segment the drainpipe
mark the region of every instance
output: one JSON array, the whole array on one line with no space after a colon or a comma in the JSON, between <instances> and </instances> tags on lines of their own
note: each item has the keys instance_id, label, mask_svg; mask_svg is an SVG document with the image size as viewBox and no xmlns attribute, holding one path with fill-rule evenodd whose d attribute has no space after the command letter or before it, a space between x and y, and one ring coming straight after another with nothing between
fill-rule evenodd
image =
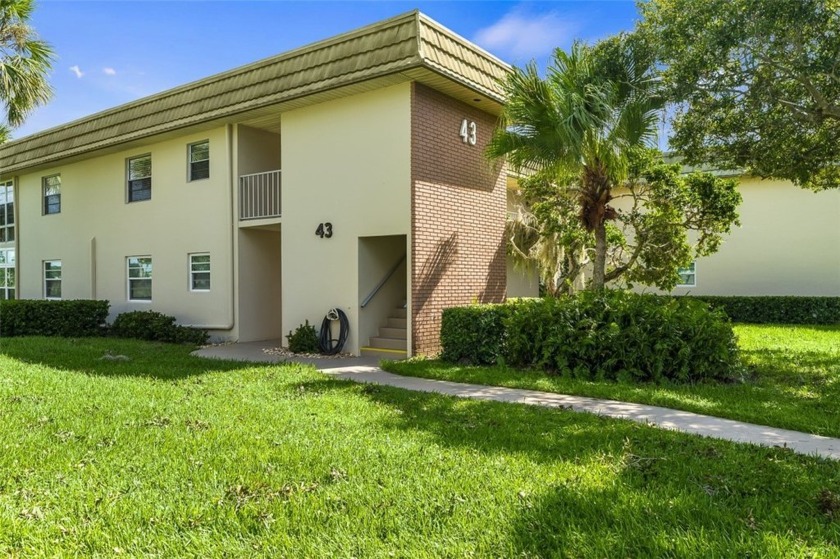
<instances>
[{"instance_id":1,"label":"drainpipe","mask_svg":"<svg viewBox=\"0 0 840 559\"><path fill-rule=\"evenodd\" d=\"M96 247L96 238L92 237L90 241L90 251L91 273L91 300L97 300L97 281L96 274L97 270Z\"/></svg>"}]
</instances>

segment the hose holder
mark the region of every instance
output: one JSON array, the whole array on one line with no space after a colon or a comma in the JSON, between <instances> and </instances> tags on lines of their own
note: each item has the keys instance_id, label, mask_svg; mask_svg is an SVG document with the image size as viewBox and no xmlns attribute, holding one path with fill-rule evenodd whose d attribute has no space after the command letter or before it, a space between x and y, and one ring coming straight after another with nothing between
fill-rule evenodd
<instances>
[{"instance_id":1,"label":"hose holder","mask_svg":"<svg viewBox=\"0 0 840 559\"><path fill-rule=\"evenodd\" d=\"M333 355L340 353L346 343L349 336L349 321L346 314L340 308L332 308L327 313L322 322L319 337L319 347L322 354ZM339 321L339 327L338 338L332 339L332 322Z\"/></svg>"}]
</instances>

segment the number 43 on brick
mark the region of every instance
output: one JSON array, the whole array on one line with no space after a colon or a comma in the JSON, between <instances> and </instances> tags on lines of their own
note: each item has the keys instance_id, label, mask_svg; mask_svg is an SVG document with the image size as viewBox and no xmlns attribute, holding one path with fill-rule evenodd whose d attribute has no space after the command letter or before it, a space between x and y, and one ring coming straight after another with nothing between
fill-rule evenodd
<instances>
[{"instance_id":1,"label":"number 43 on brick","mask_svg":"<svg viewBox=\"0 0 840 559\"><path fill-rule=\"evenodd\" d=\"M477 127L475 121L469 121L465 118L461 123L460 134L463 142L473 146L476 145L477 137Z\"/></svg>"}]
</instances>

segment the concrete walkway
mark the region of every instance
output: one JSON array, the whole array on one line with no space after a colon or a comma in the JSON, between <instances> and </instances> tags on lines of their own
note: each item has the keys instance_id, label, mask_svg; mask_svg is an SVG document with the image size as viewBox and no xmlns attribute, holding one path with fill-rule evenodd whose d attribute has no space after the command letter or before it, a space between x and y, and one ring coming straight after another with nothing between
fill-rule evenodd
<instances>
[{"instance_id":1,"label":"concrete walkway","mask_svg":"<svg viewBox=\"0 0 840 559\"><path fill-rule=\"evenodd\" d=\"M294 359L294 361L311 364L330 376L356 382L391 386L414 391L435 393L473 399L505 402L565 409L654 425L661 428L737 442L788 448L795 452L840 460L840 439L813 435L785 429L763 426L655 406L521 389L505 388L399 376L379 369L377 359L346 358L342 359ZM263 362L285 362L288 358L266 354L262 348L278 347L277 341L226 345L197 350L194 355L204 357Z\"/></svg>"}]
</instances>

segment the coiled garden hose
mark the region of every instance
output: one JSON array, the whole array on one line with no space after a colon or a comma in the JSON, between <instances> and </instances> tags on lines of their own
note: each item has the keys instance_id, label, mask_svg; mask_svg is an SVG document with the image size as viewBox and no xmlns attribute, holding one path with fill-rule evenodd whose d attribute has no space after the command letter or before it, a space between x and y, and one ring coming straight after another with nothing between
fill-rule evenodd
<instances>
[{"instance_id":1,"label":"coiled garden hose","mask_svg":"<svg viewBox=\"0 0 840 559\"><path fill-rule=\"evenodd\" d=\"M334 355L339 353L343 348L349 336L349 321L346 315L341 309L333 308L328 311L321 324L319 340L319 348L322 353L328 355ZM337 340L332 338L332 322L339 321L339 331Z\"/></svg>"}]
</instances>

